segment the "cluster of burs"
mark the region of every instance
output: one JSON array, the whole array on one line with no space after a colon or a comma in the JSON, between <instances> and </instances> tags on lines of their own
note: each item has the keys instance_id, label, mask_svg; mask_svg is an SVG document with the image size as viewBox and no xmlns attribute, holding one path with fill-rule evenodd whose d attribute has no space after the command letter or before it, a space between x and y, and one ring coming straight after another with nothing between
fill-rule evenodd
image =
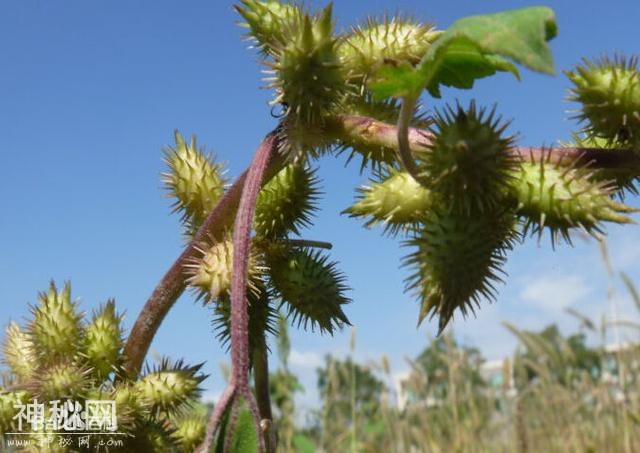
<instances>
[{"instance_id":1,"label":"cluster of burs","mask_svg":"<svg viewBox=\"0 0 640 453\"><path fill-rule=\"evenodd\" d=\"M391 144L360 141L343 132L341 119L347 116L367 117L383 123L395 123L400 112L397 100L375 98L368 86L382 62L415 65L443 32L404 16L371 19L340 34L336 33L331 6L314 13L297 4L243 0L237 8L266 68L268 85L276 93L273 102L282 109L281 126L285 142L286 163L263 187L257 199L248 282L250 348L264 353L267 333L276 333L276 313L283 310L294 324L330 333L348 321L342 306L349 302L345 278L319 242L298 239L301 229L310 225L321 194L313 163L322 155L345 152L362 157L362 171L372 171L372 183L359 189L354 203L345 212L364 221L365 226L382 225L386 234L402 238L409 252L404 262L411 271L406 286L421 300L420 320L437 314L442 330L456 311L473 312L482 298L493 298L507 251L527 236L549 232L552 239L569 239L569 231L577 227L598 236L604 222L628 223L631 208L622 203L624 192L634 190L634 175L619 169L612 171L590 169L587 162L552 158L552 153L526 157L514 152L514 138L505 134L506 124L492 111L474 105L448 107L429 115L416 111L411 125L426 131L427 143L413 154L421 173L416 178L404 171ZM118 403L118 424L133 435L124 447L145 451L191 450L204 438L204 410L193 402L199 396L200 368L164 360L138 378L130 379L122 369L121 318L110 301L85 322L71 298L68 285L59 293L54 286L41 295L28 326L9 325L3 357L9 369L0 403L0 420L5 433L13 422L14 400L111 399ZM632 153L640 147L640 76L635 59L614 58L584 63L566 74L573 83L571 98L581 104L579 119L584 127L567 146L608 148L613 153ZM175 145L165 151L168 170L162 177L181 217L185 236L189 241L224 194L227 184L223 167L196 145L195 137L187 141L176 131ZM199 255L188 264L188 286L212 309L219 338L227 345L230 334L230 293L233 256L232 230L197 244Z\"/></svg>"},{"instance_id":2,"label":"cluster of burs","mask_svg":"<svg viewBox=\"0 0 640 453\"><path fill-rule=\"evenodd\" d=\"M378 99L369 84L376 79L376 71L383 65L415 65L443 33L432 26L402 16L371 19L342 33L336 33L331 6L314 13L298 5L244 0L238 10L266 68L268 86L275 91L274 104L282 105L284 126L293 163L287 171L301 170L319 155L348 150L351 157L362 156L362 168L374 173L370 184L359 189L356 202L344 212L362 219L366 226L380 224L389 235L400 236L410 251L404 262L411 271L406 288L416 294L421 304L419 320L437 314L441 331L459 308L463 315L476 308L482 298L494 298L507 251L527 236L541 237L546 230L554 243L559 239L570 241L569 231L577 228L599 237L603 222L629 223L633 209L622 203L625 191L634 191L634 174L624 169L606 170L590 168L587 160L557 157L562 153L539 149L530 155L515 148L515 138L504 133L507 126L492 109L457 105L429 113L415 111L411 126L424 130L424 144L411 150L419 169L418 176L405 172L397 157L397 150L387 142L360 141L341 130L344 117L364 116L384 123L396 123L400 108L397 99ZM573 84L570 99L582 104L577 117L582 127L568 147L611 149L611 153L634 153L640 146L640 75L635 58L615 57L585 62L566 74ZM297 199L309 191L294 192Z\"/></svg>"},{"instance_id":3,"label":"cluster of burs","mask_svg":"<svg viewBox=\"0 0 640 453\"><path fill-rule=\"evenodd\" d=\"M12 321L6 329L3 354L3 361L8 369L3 376L3 390L0 396L0 428L5 437L3 446L8 447L10 440L20 440L23 446L15 451L87 451L79 447L76 432L87 432L78 423L70 430L53 402L59 401L58 405L72 403L73 409L67 413L78 418L86 408L85 402L89 400L115 402L116 408L111 426L118 434L109 437L106 427L92 440L93 446L99 441L106 445L121 445L116 451L177 451L191 452L204 438L207 410L197 402L201 392L199 385L206 376L199 372L201 365L187 366L181 361L162 360L137 379L129 378L123 368L123 337L121 324L122 316L118 314L113 299L104 304L87 320L71 296L71 287L68 283L59 291L52 282L49 289L39 295L38 302L31 310L31 316L25 328ZM45 412L27 411L20 425L19 407L41 403ZM58 439L71 436L75 439L68 447Z\"/></svg>"}]
</instances>

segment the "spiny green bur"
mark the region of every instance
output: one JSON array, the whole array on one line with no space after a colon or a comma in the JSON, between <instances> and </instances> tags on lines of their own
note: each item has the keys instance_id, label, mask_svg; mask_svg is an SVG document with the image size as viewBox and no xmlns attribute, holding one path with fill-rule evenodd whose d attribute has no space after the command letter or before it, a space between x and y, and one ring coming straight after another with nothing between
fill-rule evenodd
<instances>
[{"instance_id":1,"label":"spiny green bur","mask_svg":"<svg viewBox=\"0 0 640 453\"><path fill-rule=\"evenodd\" d=\"M328 257L317 251L313 252L306 250L293 249L288 251L281 250L273 252L267 258L270 268L271 281L274 288L286 304L286 309L293 322L306 327L310 323L313 330L317 325L321 331L332 333L335 327L349 322L341 306L351 301L344 294L347 289L344 283L345 278L336 268L336 263L328 262Z\"/></svg>"},{"instance_id":2,"label":"spiny green bur","mask_svg":"<svg viewBox=\"0 0 640 453\"><path fill-rule=\"evenodd\" d=\"M175 199L173 206L174 212L181 211L187 234L191 237L196 231L224 193L225 180L222 176L222 165L214 164L212 156L205 155L203 151L198 149L195 136L192 136L190 143L186 143L180 132L175 131L175 147L168 147L165 151L165 161L170 171L162 175L164 184L171 197Z\"/></svg>"},{"instance_id":3,"label":"spiny green bur","mask_svg":"<svg viewBox=\"0 0 640 453\"><path fill-rule=\"evenodd\" d=\"M310 217L316 209L314 202L319 198L318 180L315 175L315 171L302 164L296 163L288 165L269 181L260 192L257 201L254 219L254 228L258 237L270 239L284 237L289 233L300 234L300 228L309 226L311 221Z\"/></svg>"},{"instance_id":4,"label":"spiny green bur","mask_svg":"<svg viewBox=\"0 0 640 453\"><path fill-rule=\"evenodd\" d=\"M16 322L12 321L7 327L5 334L3 362L7 365L12 373L21 381L25 381L31 378L36 366L36 360L34 347L28 333L24 332Z\"/></svg>"},{"instance_id":5,"label":"spiny green bur","mask_svg":"<svg viewBox=\"0 0 640 453\"><path fill-rule=\"evenodd\" d=\"M484 109L478 110L474 102L465 110L459 104L455 110L447 106L443 112L436 115L434 125L430 128L435 137L429 147L430 151L422 154L425 185L438 194L448 204L459 211L480 213L487 209L492 209L503 203L505 190L511 178L511 171L518 163L508 150L513 144L513 137L502 137L507 124L501 125L493 110L487 114Z\"/></svg>"},{"instance_id":6,"label":"spiny green bur","mask_svg":"<svg viewBox=\"0 0 640 453\"><path fill-rule=\"evenodd\" d=\"M577 117L586 124L584 129L590 136L599 137L629 145L638 149L640 148L640 73L638 69L638 58L627 59L621 58L610 59L604 58L594 62L587 60L573 70L565 73L574 84L569 99L581 103L582 107Z\"/></svg>"},{"instance_id":7,"label":"spiny green bur","mask_svg":"<svg viewBox=\"0 0 640 453\"><path fill-rule=\"evenodd\" d=\"M393 59L396 63L405 62L417 64L433 42L441 33L428 24L422 24L409 18L387 16L380 21L370 18L363 24L353 28L340 44L339 53L343 64L350 72L350 79L363 79L374 74L378 64L386 59Z\"/></svg>"},{"instance_id":8,"label":"spiny green bur","mask_svg":"<svg viewBox=\"0 0 640 453\"><path fill-rule=\"evenodd\" d=\"M176 428L175 435L179 440L181 452L188 453L192 452L203 442L206 432L206 417L202 414L197 414L186 417L183 417L176 421Z\"/></svg>"},{"instance_id":9,"label":"spiny green bur","mask_svg":"<svg viewBox=\"0 0 640 453\"><path fill-rule=\"evenodd\" d=\"M201 392L200 383L207 377L199 372L202 364L194 366L187 366L181 361L174 364L165 359L153 371L149 371L141 380L136 383L136 391L141 400L148 404L153 412L160 411L174 413L185 406L189 405L190 401L197 399Z\"/></svg>"},{"instance_id":10,"label":"spiny green bur","mask_svg":"<svg viewBox=\"0 0 640 453\"><path fill-rule=\"evenodd\" d=\"M387 176L381 176L378 181L358 189L358 200L349 208L344 211L353 217L366 218L365 226L369 227L382 223L386 229L392 232L396 232L400 229L413 225L422 219L432 205L432 198L428 190L407 173L389 169Z\"/></svg>"},{"instance_id":11,"label":"spiny green bur","mask_svg":"<svg viewBox=\"0 0 640 453\"><path fill-rule=\"evenodd\" d=\"M69 283L65 284L60 293L52 281L48 292L39 294L39 305L32 308L33 320L29 326L30 336L40 361L44 363L50 363L58 359L75 355L79 346L82 342L81 315L76 312L76 303L71 300L71 288Z\"/></svg>"},{"instance_id":12,"label":"spiny green bur","mask_svg":"<svg viewBox=\"0 0 640 453\"><path fill-rule=\"evenodd\" d=\"M452 317L455 310L459 309L466 316L469 310L474 311L474 305L478 307L482 297L491 300L495 297L494 283L501 280L498 275L505 260L506 251L512 249L513 235L513 217L508 213L493 213L483 216L470 216L452 211L446 208L435 208L429 213L417 235L405 244L415 249L405 260L405 265L414 268L414 273L407 281L407 289L415 293L421 302L419 323L428 315L439 315L439 332L444 329Z\"/></svg>"},{"instance_id":13,"label":"spiny green bur","mask_svg":"<svg viewBox=\"0 0 640 453\"><path fill-rule=\"evenodd\" d=\"M233 264L233 242L230 236L210 246L202 243L200 250L202 256L193 260L187 265L188 279L189 284L196 289L198 296L206 301L212 301L223 295L227 295L230 289ZM256 291L257 280L259 280L262 269L259 265L259 260L257 254L251 254L249 262L249 282L252 291Z\"/></svg>"},{"instance_id":14,"label":"spiny green bur","mask_svg":"<svg viewBox=\"0 0 640 453\"><path fill-rule=\"evenodd\" d=\"M90 366L92 367L93 373L99 380L104 379L108 374L117 370L120 364L121 355L121 351L123 344L122 334L120 324L123 316L117 314L115 308L115 302L111 300L105 304L94 314L91 323L85 328L85 349L84 353Z\"/></svg>"},{"instance_id":15,"label":"spiny green bur","mask_svg":"<svg viewBox=\"0 0 640 453\"><path fill-rule=\"evenodd\" d=\"M636 210L611 199L611 190L604 182L591 182L589 171L579 168L565 168L549 163L541 163L526 162L521 165L519 175L515 178L513 189L518 204L517 209L519 214L524 217L525 233L529 230L540 235L546 227L554 238L560 235L569 242L569 229L574 228L582 228L592 234L602 233L602 222L630 223L631 219L626 215Z\"/></svg>"}]
</instances>

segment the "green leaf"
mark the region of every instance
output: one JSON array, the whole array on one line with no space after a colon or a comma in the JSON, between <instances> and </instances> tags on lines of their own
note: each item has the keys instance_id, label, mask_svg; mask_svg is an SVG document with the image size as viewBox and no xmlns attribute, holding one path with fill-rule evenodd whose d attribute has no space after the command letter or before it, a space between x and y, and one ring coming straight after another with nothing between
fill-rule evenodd
<instances>
[{"instance_id":1,"label":"green leaf","mask_svg":"<svg viewBox=\"0 0 640 453\"><path fill-rule=\"evenodd\" d=\"M230 450L233 453L254 453L258 451L258 441L255 427L251 412L244 406L240 411L237 421Z\"/></svg>"},{"instance_id":2,"label":"green leaf","mask_svg":"<svg viewBox=\"0 0 640 453\"><path fill-rule=\"evenodd\" d=\"M545 7L531 7L493 14L467 17L456 21L429 49L417 67L413 69L407 65L402 66L387 64L380 69L371 86L375 94L381 97L396 96L417 97L425 86L433 96L439 96L439 85L468 89L472 87L475 79L492 75L498 71L508 71L519 77L518 71L510 60L536 71L550 74L554 73L553 57L546 42L555 37L557 30L553 11Z\"/></svg>"}]
</instances>

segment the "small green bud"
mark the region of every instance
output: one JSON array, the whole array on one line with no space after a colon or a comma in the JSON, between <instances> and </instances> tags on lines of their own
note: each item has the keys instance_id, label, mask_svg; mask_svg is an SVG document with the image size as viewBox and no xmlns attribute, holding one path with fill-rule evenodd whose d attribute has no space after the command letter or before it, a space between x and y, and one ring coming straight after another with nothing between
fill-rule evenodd
<instances>
[{"instance_id":1,"label":"small green bud","mask_svg":"<svg viewBox=\"0 0 640 453\"><path fill-rule=\"evenodd\" d=\"M423 217L432 204L432 198L428 189L422 186L408 173L395 170L390 170L386 176L381 176L378 181L359 189L358 201L345 211L352 217L367 217L365 226L369 227L382 222L389 231L394 232L413 225Z\"/></svg>"},{"instance_id":2,"label":"small green bud","mask_svg":"<svg viewBox=\"0 0 640 453\"><path fill-rule=\"evenodd\" d=\"M189 402L198 398L201 392L200 383L208 377L198 372L203 364L188 367L181 361L172 364L168 359L163 359L156 369L148 372L144 377L135 384L138 397L150 407L153 412L174 413L189 404Z\"/></svg>"},{"instance_id":3,"label":"small green bud","mask_svg":"<svg viewBox=\"0 0 640 453\"><path fill-rule=\"evenodd\" d=\"M231 283L233 264L233 242L231 236L208 247L203 244L200 249L202 256L194 259L187 266L187 271L189 275L188 283L200 292L198 296L206 301L210 301L228 293L231 287ZM259 264L258 254L251 254L249 261L249 283L251 291L257 291L256 286L264 269Z\"/></svg>"},{"instance_id":4,"label":"small green bud","mask_svg":"<svg viewBox=\"0 0 640 453\"><path fill-rule=\"evenodd\" d=\"M8 365L10 370L17 378L19 382L26 382L32 377L36 364L35 352L29 335L23 331L17 323L12 321L7 327L5 335L4 346L4 353L3 362Z\"/></svg>"},{"instance_id":5,"label":"small green bud","mask_svg":"<svg viewBox=\"0 0 640 453\"><path fill-rule=\"evenodd\" d=\"M577 118L586 123L585 132L591 136L604 138L610 141L618 142L640 148L640 73L637 66L639 60L635 57L628 60L617 58L613 60L605 58L595 62L584 60L582 65L578 66L572 71L565 72L574 85L569 99L581 103L582 107Z\"/></svg>"},{"instance_id":6,"label":"small green bud","mask_svg":"<svg viewBox=\"0 0 640 453\"><path fill-rule=\"evenodd\" d=\"M518 161L508 152L513 143L513 137L502 137L507 125L501 125L493 109L487 116L484 109L478 110L473 101L466 111L458 104L456 111L448 106L444 112L436 115L434 126L431 129L435 137L430 145L430 152L425 152L422 157L423 161L425 183L431 189L438 192L445 202L451 205L453 209L465 212L491 210L503 203L505 193L512 176L511 171L516 168Z\"/></svg>"},{"instance_id":7,"label":"small green bud","mask_svg":"<svg viewBox=\"0 0 640 453\"><path fill-rule=\"evenodd\" d=\"M336 268L336 263L328 262L328 256L322 254L318 251L314 252L306 250L280 248L274 247L272 251L267 255L272 285L287 305L288 314L294 322L305 327L310 323L313 330L317 324L321 330L332 334L336 326L340 326L344 323L349 324L348 319L342 310L342 305L351 302L344 294L348 288L344 285L345 278Z\"/></svg>"},{"instance_id":8,"label":"small green bud","mask_svg":"<svg viewBox=\"0 0 640 453\"><path fill-rule=\"evenodd\" d=\"M405 258L405 265L413 267L416 271L407 279L407 290L413 291L421 301L419 324L428 314L439 316L439 332L443 331L458 308L465 317L470 309L474 313L474 304L479 308L480 301L483 297L490 300L494 299L494 281L501 281L497 274L506 260L505 253L512 248L514 235L513 226L513 215L509 213L486 213L482 215L470 215L453 211L448 208L434 208L425 219L422 230L417 236L407 242L408 246L415 247L414 252Z\"/></svg>"},{"instance_id":9,"label":"small green bud","mask_svg":"<svg viewBox=\"0 0 640 453\"><path fill-rule=\"evenodd\" d=\"M195 135L193 135L189 144L185 143L180 131L175 130L175 148L169 147L165 150L165 161L170 170L162 175L163 181L171 197L176 198L173 206L174 212L182 210L182 220L185 224L187 234L191 236L195 233L209 213L214 207L223 194L226 181L222 176L222 165L213 163L213 158L204 154L203 150L197 148Z\"/></svg>"},{"instance_id":10,"label":"small green bud","mask_svg":"<svg viewBox=\"0 0 640 453\"><path fill-rule=\"evenodd\" d=\"M73 357L77 352L82 339L81 316L77 311L76 303L71 300L71 285L67 282L60 293L52 281L48 293L40 293L38 306L32 308L33 319L29 327L29 334L34 345L34 349L38 356L39 360L45 363L52 363L61 358Z\"/></svg>"},{"instance_id":11,"label":"small green bud","mask_svg":"<svg viewBox=\"0 0 640 453\"><path fill-rule=\"evenodd\" d=\"M320 193L318 189L318 180L315 175L315 171L301 164L290 164L280 171L275 177L270 180L260 192L257 201L254 219L254 226L257 236L265 238L277 238L286 236L290 232L299 235L299 228L310 226L310 216L317 209L313 203L317 200Z\"/></svg>"},{"instance_id":12,"label":"small green bud","mask_svg":"<svg viewBox=\"0 0 640 453\"><path fill-rule=\"evenodd\" d=\"M85 354L89 365L92 367L94 376L100 381L111 373L116 370L121 360L121 351L123 344L122 334L120 324L123 316L117 314L115 308L115 301L109 300L106 304L101 307L93 316L91 323L85 329Z\"/></svg>"},{"instance_id":13,"label":"small green bud","mask_svg":"<svg viewBox=\"0 0 640 453\"><path fill-rule=\"evenodd\" d=\"M550 231L553 241L559 234L570 243L569 230L573 228L582 228L591 234L602 233L601 223L605 221L617 223L629 223L633 221L626 215L637 210L615 201L611 197L611 188L602 182L591 182L589 172L585 169L569 167L565 168L555 164L542 161L523 163L513 183L513 192L518 204L517 213L525 218L525 233L530 229L535 233L541 235L545 227Z\"/></svg>"}]
</instances>

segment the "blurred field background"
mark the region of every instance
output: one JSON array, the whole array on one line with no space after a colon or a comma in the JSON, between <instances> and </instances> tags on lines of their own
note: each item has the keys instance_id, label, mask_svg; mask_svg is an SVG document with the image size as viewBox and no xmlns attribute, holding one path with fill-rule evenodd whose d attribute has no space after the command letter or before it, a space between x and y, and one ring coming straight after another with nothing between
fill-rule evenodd
<instances>
[{"instance_id":1,"label":"blurred field background","mask_svg":"<svg viewBox=\"0 0 640 453\"><path fill-rule=\"evenodd\" d=\"M306 391L287 364L291 345L286 334L276 344L280 361L271 377L272 401L276 409L280 451L289 452L602 452L632 452L640 450L640 343L621 339L621 330L626 338L636 337L640 330L640 294L635 284L624 274L615 272L608 261L606 247L603 243L603 259L611 289L608 299L602 301L603 318L592 319L570 308L565 314L578 320L578 330L564 335L554 323L539 331L528 331L508 322L503 325L519 342L510 358L488 361L478 348L457 343L452 332L426 342L423 350L417 357L407 358L410 371L399 376L393 374L387 357L364 363L356 362L357 336L353 330L349 355L343 357L325 356L324 365L316 370L320 401L317 409L296 409L296 396ZM620 281L638 310L631 320L604 315L616 309L613 286Z\"/></svg>"}]
</instances>

